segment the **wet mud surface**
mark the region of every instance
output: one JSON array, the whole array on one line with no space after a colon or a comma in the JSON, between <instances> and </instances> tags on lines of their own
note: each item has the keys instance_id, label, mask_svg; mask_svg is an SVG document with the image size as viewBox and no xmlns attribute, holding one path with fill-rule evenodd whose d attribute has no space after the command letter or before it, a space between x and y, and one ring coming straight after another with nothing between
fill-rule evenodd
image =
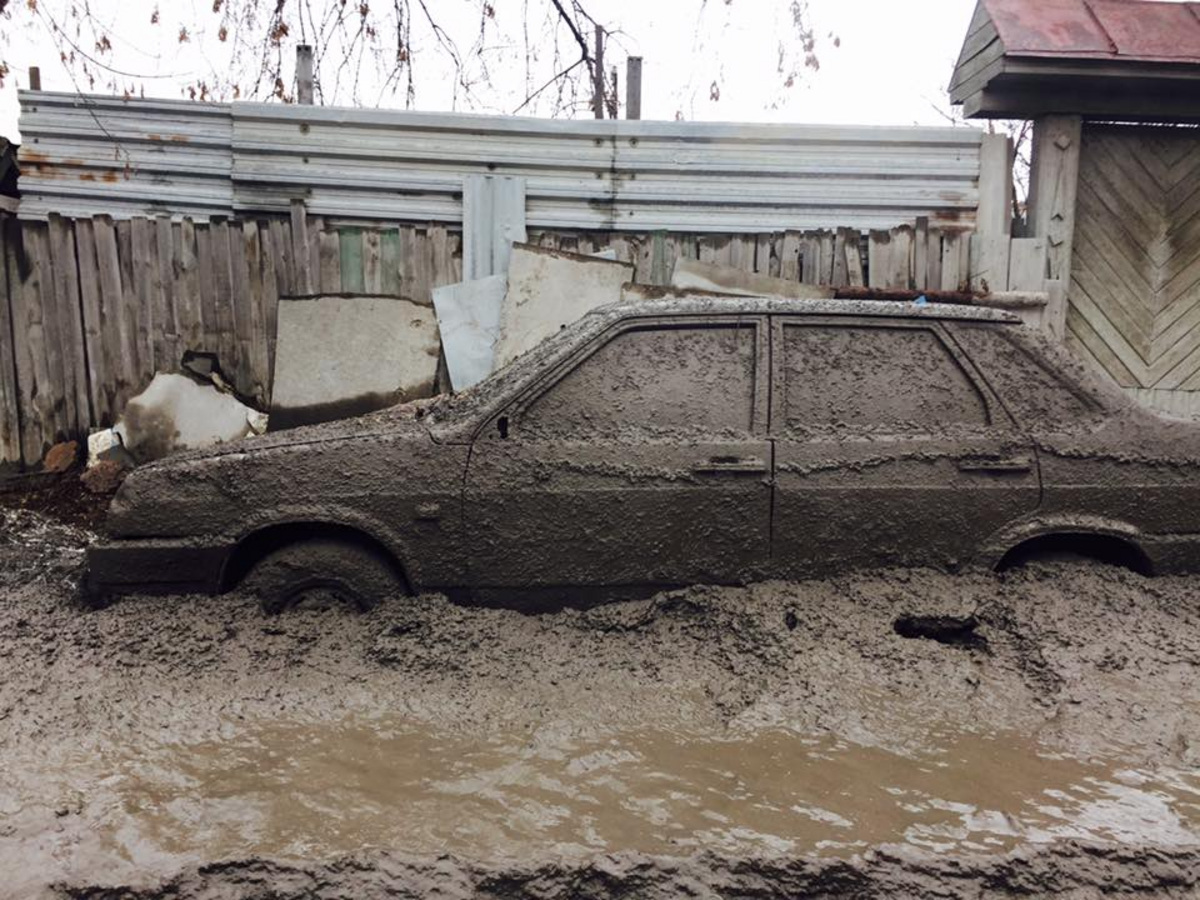
<instances>
[{"instance_id":1,"label":"wet mud surface","mask_svg":"<svg viewBox=\"0 0 1200 900\"><path fill-rule=\"evenodd\" d=\"M438 596L394 600L364 615L332 609L265 617L248 597L130 598L99 611L83 608L73 592L89 530L12 504L0 507L0 884L4 897L790 897L1196 896L1200 891L1200 581L1182 577L1151 579L1093 564L1046 565L994 577L894 571L740 588L692 588L637 602L538 616L454 606Z\"/></svg>"}]
</instances>

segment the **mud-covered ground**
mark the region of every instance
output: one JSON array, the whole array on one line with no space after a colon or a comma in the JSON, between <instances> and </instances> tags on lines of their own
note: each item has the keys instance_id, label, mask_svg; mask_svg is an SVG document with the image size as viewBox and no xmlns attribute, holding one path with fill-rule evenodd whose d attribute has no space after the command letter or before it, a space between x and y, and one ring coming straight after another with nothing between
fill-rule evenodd
<instances>
[{"instance_id":1,"label":"mud-covered ground","mask_svg":"<svg viewBox=\"0 0 1200 900\"><path fill-rule=\"evenodd\" d=\"M1200 591L1192 578L1149 579L1090 563L1037 567L999 577L891 570L802 583L670 592L648 601L540 616L457 607L436 596L395 600L364 616L329 610L265 617L248 597L133 598L98 611L80 607L73 594L91 519L52 508L54 516L0 500L0 896L147 897L816 897L1200 896L1200 691Z\"/></svg>"}]
</instances>

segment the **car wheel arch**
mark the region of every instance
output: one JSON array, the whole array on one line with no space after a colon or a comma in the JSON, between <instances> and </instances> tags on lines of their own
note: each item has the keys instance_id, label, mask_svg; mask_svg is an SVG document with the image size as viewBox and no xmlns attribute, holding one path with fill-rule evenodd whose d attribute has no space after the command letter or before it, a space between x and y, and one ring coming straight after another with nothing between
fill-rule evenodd
<instances>
[{"instance_id":1,"label":"car wheel arch","mask_svg":"<svg viewBox=\"0 0 1200 900\"><path fill-rule=\"evenodd\" d=\"M1046 527L1013 538L1002 546L1002 550L991 555L991 569L1000 572L1016 567L1035 558L1063 553L1075 555L1119 566L1144 575L1154 575L1153 562L1143 547L1136 530L1128 528L1100 528L1065 523Z\"/></svg>"},{"instance_id":2,"label":"car wheel arch","mask_svg":"<svg viewBox=\"0 0 1200 900\"><path fill-rule=\"evenodd\" d=\"M224 592L235 588L258 562L273 551L297 542L314 538L332 538L346 541L371 549L388 562L409 592L414 589L408 565L393 543L381 538L370 529L354 523L315 518L296 518L285 520L277 520L249 531L242 535L231 548L222 566L218 590Z\"/></svg>"}]
</instances>

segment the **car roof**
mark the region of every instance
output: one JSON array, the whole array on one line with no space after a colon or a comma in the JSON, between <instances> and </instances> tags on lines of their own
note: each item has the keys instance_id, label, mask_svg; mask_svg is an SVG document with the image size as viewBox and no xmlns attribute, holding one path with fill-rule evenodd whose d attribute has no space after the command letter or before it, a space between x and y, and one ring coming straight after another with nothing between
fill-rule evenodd
<instances>
[{"instance_id":1,"label":"car roof","mask_svg":"<svg viewBox=\"0 0 1200 900\"><path fill-rule=\"evenodd\" d=\"M586 315L614 319L629 317L711 314L776 314L830 316L844 315L898 318L947 319L1017 324L1022 320L1012 312L983 306L907 301L820 299L794 299L759 296L737 296L699 292L679 292L658 288L641 288L642 297L633 297L596 308Z\"/></svg>"}]
</instances>

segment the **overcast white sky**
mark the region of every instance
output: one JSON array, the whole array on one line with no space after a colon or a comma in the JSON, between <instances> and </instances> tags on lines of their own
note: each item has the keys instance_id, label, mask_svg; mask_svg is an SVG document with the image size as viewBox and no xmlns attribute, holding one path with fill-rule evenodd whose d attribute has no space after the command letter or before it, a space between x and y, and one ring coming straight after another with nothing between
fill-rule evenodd
<instances>
[{"instance_id":1,"label":"overcast white sky","mask_svg":"<svg viewBox=\"0 0 1200 900\"><path fill-rule=\"evenodd\" d=\"M778 46L789 37L788 0L592 0L585 5L609 28L621 30L607 56L623 70L625 54L644 56L643 117L713 120L897 125L945 123L945 88L976 0L809 0L810 17L819 35L820 72L804 71L795 88L783 89L778 71ZM178 97L188 78L223 64L209 0L91 0L92 9L106 10L114 31L114 63L137 72L162 76L142 82L147 95ZM5 29L5 55L15 75L0 94L0 134L18 138L16 85L25 86L27 66L40 64L44 89L76 90L42 22L22 12ZM527 94L520 34L522 0L494 0L498 21L505 24L489 61L493 89L473 108L477 111L510 112ZM446 58L418 43L416 109L433 111L455 106ZM449 31L462 33L465 47L478 23L470 0L427 0ZM64 14L71 0L40 0L42 8ZM176 21L193 25L190 42L179 44ZM403 95L383 99L383 106L403 107ZM720 101L709 100L712 81L720 83ZM160 26L149 25L154 7L160 9ZM362 91L373 105L379 91ZM832 33L841 40L836 48L827 37ZM24 0L10 5L25 8Z\"/></svg>"}]
</instances>

